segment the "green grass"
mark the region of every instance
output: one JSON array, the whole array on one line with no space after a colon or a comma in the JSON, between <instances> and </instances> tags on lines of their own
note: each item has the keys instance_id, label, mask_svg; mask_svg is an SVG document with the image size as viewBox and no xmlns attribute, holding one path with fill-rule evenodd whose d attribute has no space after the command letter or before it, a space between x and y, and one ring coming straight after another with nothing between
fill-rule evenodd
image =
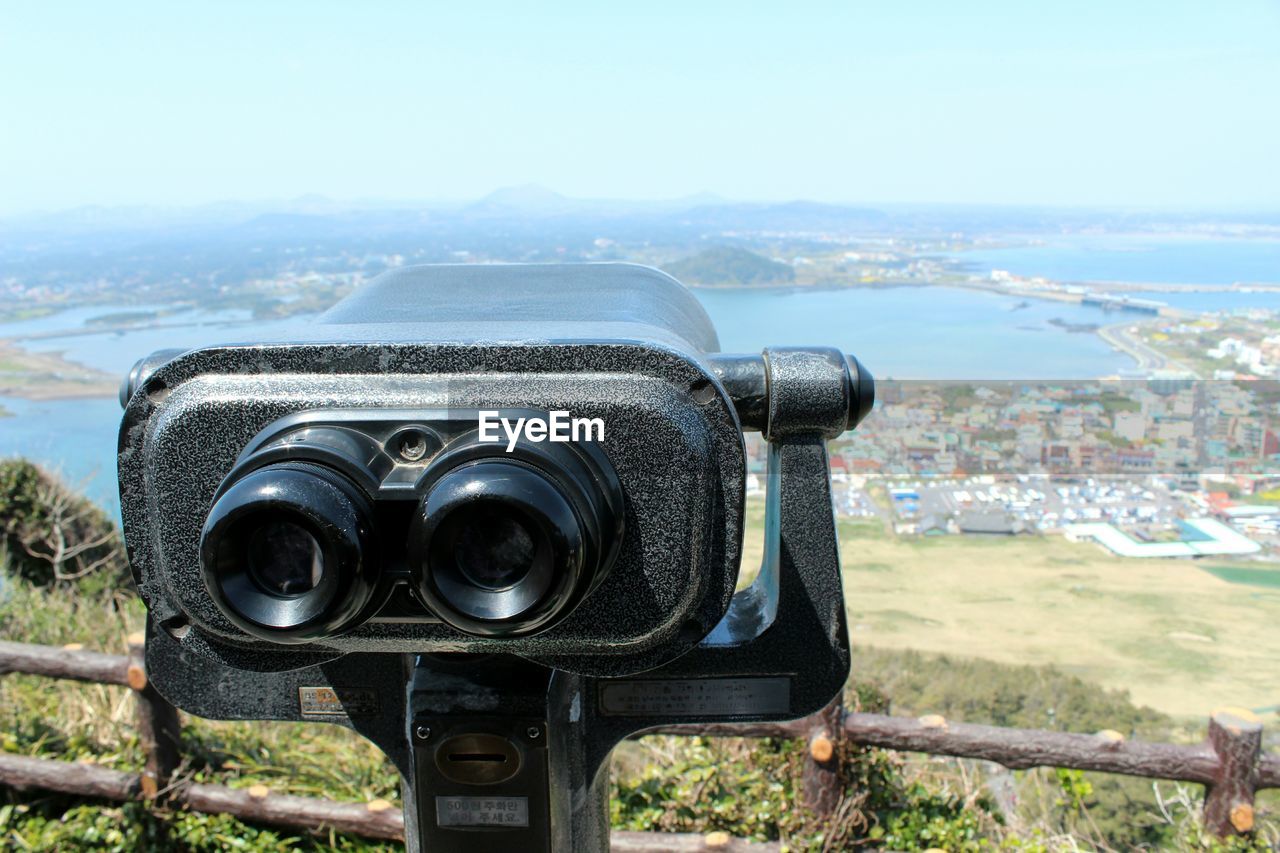
<instances>
[{"instance_id":1,"label":"green grass","mask_svg":"<svg viewBox=\"0 0 1280 853\"><path fill-rule=\"evenodd\" d=\"M240 787L261 783L276 792L358 802L398 798L398 776L379 750L361 736L340 727L316 724L209 721L183 714L181 778ZM152 812L137 804L83 804L77 799L53 795L22 796L10 793L0 812L0 845L8 849L58 850L92 848L111 850L168 849L191 851L329 849L360 851L398 851L398 845L339 835L313 837L294 831L255 827L229 817L170 811ZM65 760L90 760L99 765L136 773L144 760L133 726L133 698L125 687L87 685L23 675L9 675L0 680L0 744L6 752ZM86 648L119 653L127 648L126 636L142 627L143 609L135 595L83 588L43 589L6 575L0 611L0 638L51 645L82 643Z\"/></svg>"},{"instance_id":2,"label":"green grass","mask_svg":"<svg viewBox=\"0 0 1280 853\"><path fill-rule=\"evenodd\" d=\"M1280 569L1255 568L1243 566L1223 565L1219 566L1201 566L1205 571L1220 579L1231 583L1275 589L1280 589Z\"/></svg>"},{"instance_id":3,"label":"green grass","mask_svg":"<svg viewBox=\"0 0 1280 853\"><path fill-rule=\"evenodd\" d=\"M1217 705L1268 706L1280 699L1280 591L1271 585L1243 586L1235 576L1221 577L1191 560L1125 560L1090 544L1070 543L1059 537L983 538L979 537L897 538L882 535L841 539L851 636L855 644L986 658L1008 664L1053 664L1108 687L1130 689L1137 701L1176 715L1202 721ZM1274 577L1260 570L1249 570L1248 580Z\"/></svg>"},{"instance_id":4,"label":"green grass","mask_svg":"<svg viewBox=\"0 0 1280 853\"><path fill-rule=\"evenodd\" d=\"M614 764L612 818L615 828L694 832L726 831L737 837L785 841L795 851L858 846L904 850L1047 850L1096 848L1127 849L1153 838L1162 849L1200 850L1195 799L1172 824L1162 818L1146 782L1123 783L1096 776L1068 778L1089 815L1087 820L1057 807L1064 783L1050 771L1029 771L1013 781L1021 805L1016 813L999 817L987 798L985 770L953 761L907 757L844 745L847 774L841 822L816 823L797 808L803 743L769 740L658 737L625 743ZM1133 706L1126 697L1045 667L1011 667L986 661L859 647L855 651L856 688L845 702L869 710L889 710L904 714L942 713L949 718L1023 726L1044 725L1047 708L1056 708L1056 727L1085 732L1108 726L1161 741L1180 736L1166 716ZM401 846L335 833L317 835L244 823L235 818L13 790L0 794L0 848L34 850L286 851L295 850L394 851ZM181 778L236 787L262 784L276 792L346 801L398 800L398 780L393 768L371 743L341 727L312 724L208 721L184 715ZM132 695L127 689L9 674L0 680L0 745L6 752L64 760L90 760L102 766L137 772L144 758L133 727ZM143 620L143 610L133 595L94 587L42 589L9 576L0 603L0 637L56 645L74 642L118 653ZM930 616L889 608L880 616L916 629L930 625ZM1269 804L1258 810L1266 839L1275 837Z\"/></svg>"},{"instance_id":5,"label":"green grass","mask_svg":"<svg viewBox=\"0 0 1280 853\"><path fill-rule=\"evenodd\" d=\"M879 520L869 519L840 519L837 524L838 538L842 545L848 542L851 546L860 541L864 541L868 539L884 539L888 537L883 525Z\"/></svg>"}]
</instances>

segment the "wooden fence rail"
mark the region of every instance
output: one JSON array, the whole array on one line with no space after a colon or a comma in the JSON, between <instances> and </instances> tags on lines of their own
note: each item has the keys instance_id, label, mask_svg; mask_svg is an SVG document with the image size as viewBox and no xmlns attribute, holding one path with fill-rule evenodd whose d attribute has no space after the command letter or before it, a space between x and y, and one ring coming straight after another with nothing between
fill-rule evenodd
<instances>
[{"instance_id":1,"label":"wooden fence rail","mask_svg":"<svg viewBox=\"0 0 1280 853\"><path fill-rule=\"evenodd\" d=\"M1247 833L1255 826L1254 801L1257 790L1280 787L1280 755L1262 750L1262 722L1246 709L1222 708L1211 714L1206 741L1192 746L1131 741L1114 731L1080 734L950 722L937 715L909 718L847 711L835 704L808 718L781 723L671 725L654 731L665 734L752 737L781 737L805 740L807 749L802 786L804 805L819 815L831 815L840 803L839 740L872 747L991 761L1013 769L1059 767L1194 783L1205 786L1205 826L1220 836ZM172 780L180 755L180 722L176 711L147 683L140 636L133 636L128 656L82 650L79 646L53 647L0 641L0 674L16 672L80 681L128 686L137 698L137 725L146 759L141 774L90 765L0 753L0 784L118 801L157 797L205 813L225 813L251 821L310 830L329 828L375 838L402 839L404 827L400 810L383 799L361 805L279 794L258 785L240 789ZM777 845L746 842L717 832L708 835L613 832L611 842L614 851L777 850Z\"/></svg>"}]
</instances>

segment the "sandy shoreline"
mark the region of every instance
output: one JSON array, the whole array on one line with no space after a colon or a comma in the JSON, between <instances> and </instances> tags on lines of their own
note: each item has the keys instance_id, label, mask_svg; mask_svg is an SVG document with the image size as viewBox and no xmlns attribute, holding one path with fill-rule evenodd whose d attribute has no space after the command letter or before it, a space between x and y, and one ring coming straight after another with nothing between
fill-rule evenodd
<instances>
[{"instance_id":1,"label":"sandy shoreline","mask_svg":"<svg viewBox=\"0 0 1280 853\"><path fill-rule=\"evenodd\" d=\"M121 379L110 374L69 361L60 353L33 352L22 348L10 340L0 340L0 397L18 398L39 401L116 397Z\"/></svg>"},{"instance_id":2,"label":"sandy shoreline","mask_svg":"<svg viewBox=\"0 0 1280 853\"><path fill-rule=\"evenodd\" d=\"M56 384L44 387L20 385L11 386L0 383L0 398L16 398L37 401L116 398L119 393L119 383L102 382L94 384L89 383L69 385Z\"/></svg>"}]
</instances>

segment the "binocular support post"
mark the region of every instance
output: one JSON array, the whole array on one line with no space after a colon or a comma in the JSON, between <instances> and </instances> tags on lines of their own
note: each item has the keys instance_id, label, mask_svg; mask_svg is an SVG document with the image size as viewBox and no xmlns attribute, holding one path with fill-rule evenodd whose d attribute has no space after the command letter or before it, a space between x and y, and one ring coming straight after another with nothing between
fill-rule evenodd
<instances>
[{"instance_id":1,"label":"binocular support post","mask_svg":"<svg viewBox=\"0 0 1280 853\"><path fill-rule=\"evenodd\" d=\"M870 404L870 385L860 389L857 363L832 350L767 350L764 358L721 357L712 364L737 404L744 427L761 429L769 443L765 557L755 582L735 595L723 620L692 651L654 670L622 678L593 678L550 669L511 656L350 654L312 666L268 675L213 665L190 655L169 635L148 621L147 661L175 704L213 718L328 721L348 725L381 746L402 775L406 841L410 853L513 851L606 851L609 844L609 758L615 745L633 734L678 723L742 723L794 719L818 711L845 687L850 661L826 440L855 425Z\"/></svg>"},{"instance_id":2,"label":"binocular support post","mask_svg":"<svg viewBox=\"0 0 1280 853\"><path fill-rule=\"evenodd\" d=\"M669 664L634 677L599 679L546 670L516 660L505 666L468 667L465 675L440 670L421 658L410 682L407 736L414 754L413 775L404 780L409 851L607 851L609 844L609 756L620 741L639 732L676 723L726 723L794 719L817 711L842 690L849 672L850 656L825 440L844 429L846 413L857 403L848 396L848 367L843 356L825 351L783 350L766 353L767 404L760 407L769 444L765 558L754 584L736 594L724 619L697 648ZM463 774L514 771L505 781L468 784L457 779L459 765Z\"/></svg>"}]
</instances>

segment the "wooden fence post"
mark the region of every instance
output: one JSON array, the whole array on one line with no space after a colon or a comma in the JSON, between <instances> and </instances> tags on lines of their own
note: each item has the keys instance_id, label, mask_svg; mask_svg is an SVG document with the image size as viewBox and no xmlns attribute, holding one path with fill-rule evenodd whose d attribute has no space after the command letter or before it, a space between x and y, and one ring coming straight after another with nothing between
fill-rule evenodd
<instances>
[{"instance_id":1,"label":"wooden fence post","mask_svg":"<svg viewBox=\"0 0 1280 853\"><path fill-rule=\"evenodd\" d=\"M181 726L177 710L151 686L145 670L144 653L144 635L132 634L128 637L129 649L129 660L127 672L127 684L134 692L136 707L136 724L145 759L140 785L143 796L149 799L163 795L180 760Z\"/></svg>"},{"instance_id":2,"label":"wooden fence post","mask_svg":"<svg viewBox=\"0 0 1280 853\"><path fill-rule=\"evenodd\" d=\"M843 791L839 742L842 738L844 729L842 723L843 712L842 697L838 695L829 705L809 718L813 722L808 734L807 745L802 774L803 803L813 816L828 818L834 815L839 807Z\"/></svg>"},{"instance_id":3,"label":"wooden fence post","mask_svg":"<svg viewBox=\"0 0 1280 853\"><path fill-rule=\"evenodd\" d=\"M1207 740L1219 759L1215 781L1206 787L1204 814L1205 827L1220 837L1250 832L1254 825L1254 798L1256 787L1256 764L1261 750L1262 724L1258 717L1246 709L1228 707L1216 709L1210 717Z\"/></svg>"}]
</instances>

